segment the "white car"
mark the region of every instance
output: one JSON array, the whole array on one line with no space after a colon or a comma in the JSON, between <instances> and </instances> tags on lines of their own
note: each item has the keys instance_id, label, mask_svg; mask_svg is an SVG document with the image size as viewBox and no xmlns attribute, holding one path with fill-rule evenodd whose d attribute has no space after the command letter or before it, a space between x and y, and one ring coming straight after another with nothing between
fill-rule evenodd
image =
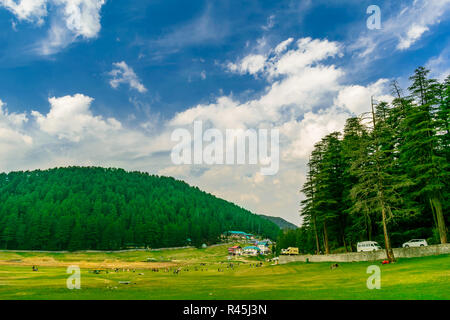
<instances>
[{"instance_id":1,"label":"white car","mask_svg":"<svg viewBox=\"0 0 450 320\"><path fill-rule=\"evenodd\" d=\"M413 239L407 242L402 245L403 248L414 247L421 247L428 246L428 244L426 240L424 239Z\"/></svg>"},{"instance_id":2,"label":"white car","mask_svg":"<svg viewBox=\"0 0 450 320\"><path fill-rule=\"evenodd\" d=\"M380 250L382 249L380 245L377 242L373 241L365 241L363 242L358 242L357 245L357 252L371 252L375 251Z\"/></svg>"}]
</instances>

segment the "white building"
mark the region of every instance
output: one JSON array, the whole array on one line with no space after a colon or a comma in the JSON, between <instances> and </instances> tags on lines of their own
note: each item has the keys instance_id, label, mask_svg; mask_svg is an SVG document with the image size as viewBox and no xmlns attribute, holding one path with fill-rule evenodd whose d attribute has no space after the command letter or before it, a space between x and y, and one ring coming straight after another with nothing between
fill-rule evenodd
<instances>
[{"instance_id":1,"label":"white building","mask_svg":"<svg viewBox=\"0 0 450 320\"><path fill-rule=\"evenodd\" d=\"M243 254L246 255L257 256L260 252L260 248L255 246L248 246L243 248Z\"/></svg>"}]
</instances>

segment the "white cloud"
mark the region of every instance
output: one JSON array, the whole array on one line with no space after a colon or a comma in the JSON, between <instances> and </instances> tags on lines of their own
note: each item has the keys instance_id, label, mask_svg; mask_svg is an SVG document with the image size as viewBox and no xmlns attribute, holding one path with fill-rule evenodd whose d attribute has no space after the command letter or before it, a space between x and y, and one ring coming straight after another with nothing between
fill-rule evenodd
<instances>
[{"instance_id":1,"label":"white cloud","mask_svg":"<svg viewBox=\"0 0 450 320\"><path fill-rule=\"evenodd\" d=\"M106 0L21 0L17 3L12 0L0 0L0 5L12 12L19 20L23 20L40 25L44 23L46 16L50 17L50 25L47 32L47 36L40 40L35 45L35 50L38 54L45 55L53 54L66 47L79 39L91 39L96 37L100 31L101 27L100 20L100 11ZM51 7L51 11L47 12L47 7Z\"/></svg>"},{"instance_id":2,"label":"white cloud","mask_svg":"<svg viewBox=\"0 0 450 320\"><path fill-rule=\"evenodd\" d=\"M70 33L68 31L64 26L62 22L55 23L51 25L46 38L42 40L36 45L35 50L39 55L43 55L45 56L54 54L58 52L63 48L67 47L71 43L75 41L75 37Z\"/></svg>"},{"instance_id":3,"label":"white cloud","mask_svg":"<svg viewBox=\"0 0 450 320\"><path fill-rule=\"evenodd\" d=\"M14 14L19 20L25 20L31 22L35 22L41 25L44 21L44 18L47 14L47 0L17 0L19 1L11 0L0 0L0 6L4 7Z\"/></svg>"},{"instance_id":4,"label":"white cloud","mask_svg":"<svg viewBox=\"0 0 450 320\"><path fill-rule=\"evenodd\" d=\"M449 60L450 52L450 46L447 45L438 56L430 58L425 67L431 71L431 76L436 78L440 81L442 81L446 79L450 74L450 58Z\"/></svg>"},{"instance_id":5,"label":"white cloud","mask_svg":"<svg viewBox=\"0 0 450 320\"><path fill-rule=\"evenodd\" d=\"M425 25L421 25L415 24L410 27L405 36L400 38L400 42L398 43L397 48L401 50L407 49L419 39L421 38L421 37L425 32L429 30L429 28Z\"/></svg>"},{"instance_id":6,"label":"white cloud","mask_svg":"<svg viewBox=\"0 0 450 320\"><path fill-rule=\"evenodd\" d=\"M31 135L27 134L23 126L29 121L25 113L9 113L5 107L5 103L1 100L0 101L0 168L4 168L11 163L12 163L23 157L25 152L33 146L33 139Z\"/></svg>"},{"instance_id":7,"label":"white cloud","mask_svg":"<svg viewBox=\"0 0 450 320\"><path fill-rule=\"evenodd\" d=\"M321 110L315 113L310 111L305 114L303 119L299 121L293 119L290 121L285 123L281 126L280 133L290 138L290 140L282 155L282 159L290 162L294 162L308 159L309 155L313 150L314 144L321 140L326 135L332 132L339 131L343 129L346 119L351 115L344 110L342 110L334 107L329 109Z\"/></svg>"},{"instance_id":8,"label":"white cloud","mask_svg":"<svg viewBox=\"0 0 450 320\"><path fill-rule=\"evenodd\" d=\"M360 57L370 57L372 60L377 54L377 50L405 50L409 49L415 44L434 26L438 24L447 17L450 9L450 0L414 0L411 5L401 8L397 14L394 14L386 20L382 19L381 30L367 30L361 34L359 38L350 47L350 49L356 51ZM384 16L384 12L382 7L382 16Z\"/></svg>"},{"instance_id":9,"label":"white cloud","mask_svg":"<svg viewBox=\"0 0 450 320\"><path fill-rule=\"evenodd\" d=\"M326 39L322 40L308 37L297 40L295 47L290 50L286 51L295 39L290 38L278 44L274 49L270 49L268 56L261 54L250 54L235 63L228 63L227 68L230 71L242 74L249 74L253 75L262 74L268 77L275 77L289 75L297 75L302 72L315 63L338 55L342 55L341 48L337 42L331 42Z\"/></svg>"},{"instance_id":10,"label":"white cloud","mask_svg":"<svg viewBox=\"0 0 450 320\"><path fill-rule=\"evenodd\" d=\"M344 71L332 65L328 66L322 65L321 61L333 55L339 55L339 46L335 43L306 38L299 41L296 48L287 52L283 55L271 56L263 66L266 71L260 72L270 82L265 91L259 98L241 103L230 97L219 97L215 103L206 105L199 105L177 114L171 121L171 125L178 126L188 125L197 119L207 121L219 128L253 128L265 124L276 125L300 116L316 107L327 103L331 105L333 101L331 95L340 89L339 80Z\"/></svg>"},{"instance_id":11,"label":"white cloud","mask_svg":"<svg viewBox=\"0 0 450 320\"><path fill-rule=\"evenodd\" d=\"M26 114L22 113L21 114L13 113L9 113L7 109L5 108L6 104L1 100L0 101L0 123L5 126L8 125L14 126L16 127L20 127L28 121Z\"/></svg>"},{"instance_id":12,"label":"white cloud","mask_svg":"<svg viewBox=\"0 0 450 320\"><path fill-rule=\"evenodd\" d=\"M338 95L334 102L335 105L343 107L355 115L359 115L370 110L371 104L371 97L379 101L392 102L393 97L386 93L390 91L388 87L389 83L389 79L380 79L374 83L367 86L355 85L347 86L340 90Z\"/></svg>"},{"instance_id":13,"label":"white cloud","mask_svg":"<svg viewBox=\"0 0 450 320\"><path fill-rule=\"evenodd\" d=\"M288 51L278 58L273 59L269 67L269 74L274 75L279 75L296 74L316 62L324 60L330 57L334 57L342 52L341 51L337 42L331 42L326 39L323 40L308 38L299 39L296 43L296 48ZM286 44L286 40L275 48L278 48L278 55L280 52L280 46L281 44L283 48Z\"/></svg>"},{"instance_id":14,"label":"white cloud","mask_svg":"<svg viewBox=\"0 0 450 320\"><path fill-rule=\"evenodd\" d=\"M105 0L54 0L55 4L60 6L64 17L66 28L72 32L76 37L80 36L86 38L92 38L97 36L101 28L100 21L100 13L101 7L105 4Z\"/></svg>"},{"instance_id":15,"label":"white cloud","mask_svg":"<svg viewBox=\"0 0 450 320\"><path fill-rule=\"evenodd\" d=\"M30 120L23 114L8 113L3 106L0 112L0 167L2 171L21 170L31 170L37 168L50 168L56 166L79 165L88 165L121 167L131 170L142 170L154 172L167 164L165 153L169 152L171 147L170 132L165 131L149 133L139 126L128 128L115 118L106 118L95 114L90 107L94 103L94 99L79 93L69 96L49 98L50 109L47 113L33 111Z\"/></svg>"},{"instance_id":16,"label":"white cloud","mask_svg":"<svg viewBox=\"0 0 450 320\"><path fill-rule=\"evenodd\" d=\"M121 129L121 125L118 121L112 118L105 120L99 116L93 116L90 110L90 105L94 99L81 94L77 94L72 96L66 96L58 98L54 97L48 99L51 106L49 113L45 116L34 110L32 114L35 118L37 123L42 131L58 137L58 139L66 139L74 142L78 142L85 137Z\"/></svg>"},{"instance_id":17,"label":"white cloud","mask_svg":"<svg viewBox=\"0 0 450 320\"><path fill-rule=\"evenodd\" d=\"M280 54L286 50L288 46L292 43L294 39L292 38L288 38L288 39L282 42L275 47L274 51L276 54Z\"/></svg>"},{"instance_id":18,"label":"white cloud","mask_svg":"<svg viewBox=\"0 0 450 320\"><path fill-rule=\"evenodd\" d=\"M126 64L127 63L125 61L113 63L114 69L108 74L114 77L110 80L110 84L113 88L117 88L121 84L128 84L132 88L136 90L141 93L145 93L147 90L135 73L133 69Z\"/></svg>"},{"instance_id":19,"label":"white cloud","mask_svg":"<svg viewBox=\"0 0 450 320\"><path fill-rule=\"evenodd\" d=\"M247 56L237 63L229 63L227 66L230 71L235 72L242 74L244 74L248 73L253 75L263 70L265 65L266 59L266 57L262 55L258 54L252 54Z\"/></svg>"}]
</instances>

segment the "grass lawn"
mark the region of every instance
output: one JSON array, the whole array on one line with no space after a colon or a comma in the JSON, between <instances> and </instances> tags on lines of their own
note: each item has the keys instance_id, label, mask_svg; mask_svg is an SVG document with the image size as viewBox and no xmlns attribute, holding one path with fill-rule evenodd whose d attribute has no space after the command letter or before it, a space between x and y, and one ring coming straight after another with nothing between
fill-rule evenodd
<instances>
[{"instance_id":1,"label":"grass lawn","mask_svg":"<svg viewBox=\"0 0 450 320\"><path fill-rule=\"evenodd\" d=\"M418 258L400 259L396 264L382 265L378 262L340 263L338 269L330 270L331 263L294 263L283 265L271 265L265 261L262 267L251 267L257 260L241 258L240 265L228 270L226 245L204 249L187 249L146 252L137 251L118 253L68 253L0 252L0 299L227 299L292 299L450 299L450 255ZM66 288L66 279L70 276L66 272L67 265L79 265L81 269L81 290L70 290ZM379 265L381 269L381 289L368 290L366 284L367 278L371 275L366 273L367 267L373 264ZM88 270L106 267L111 271L111 266L130 268L124 271L95 274ZM183 269L177 276L172 272L164 272L165 268L179 268ZM31 264L39 264L39 272L32 272ZM152 272L151 267L160 266L160 272ZM119 281L130 281L130 284L120 284ZM152 262L144 262L150 257Z\"/></svg>"}]
</instances>

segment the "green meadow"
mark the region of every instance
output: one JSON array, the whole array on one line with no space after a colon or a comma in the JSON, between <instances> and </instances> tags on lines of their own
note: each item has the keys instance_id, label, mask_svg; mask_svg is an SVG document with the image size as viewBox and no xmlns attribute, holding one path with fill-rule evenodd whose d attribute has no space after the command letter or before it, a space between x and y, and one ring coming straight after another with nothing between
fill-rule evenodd
<instances>
[{"instance_id":1,"label":"green meadow","mask_svg":"<svg viewBox=\"0 0 450 320\"><path fill-rule=\"evenodd\" d=\"M155 251L103 252L88 253L84 252L65 253L13 252L0 252L0 299L182 299L248 299L252 300L281 299L450 299L450 255L418 258L400 259L395 264L383 265L379 262L339 263L338 269L330 270L331 263L293 263L282 265L274 265L270 262L249 258L240 258L232 261L234 268L228 268L226 245L202 249L189 248L185 249ZM81 270L81 289L67 290L66 282L69 275L66 271L68 265L79 265ZM379 265L381 272L381 289L368 290L366 283L368 278L367 267L374 264ZM32 271L33 263L40 268L37 272ZM92 270L102 270L99 274L93 273ZM151 268L159 268L159 272L153 272ZM175 269L180 269L179 274L173 274ZM261 262L262 267L254 267ZM119 268L118 273L113 270Z\"/></svg>"}]
</instances>

